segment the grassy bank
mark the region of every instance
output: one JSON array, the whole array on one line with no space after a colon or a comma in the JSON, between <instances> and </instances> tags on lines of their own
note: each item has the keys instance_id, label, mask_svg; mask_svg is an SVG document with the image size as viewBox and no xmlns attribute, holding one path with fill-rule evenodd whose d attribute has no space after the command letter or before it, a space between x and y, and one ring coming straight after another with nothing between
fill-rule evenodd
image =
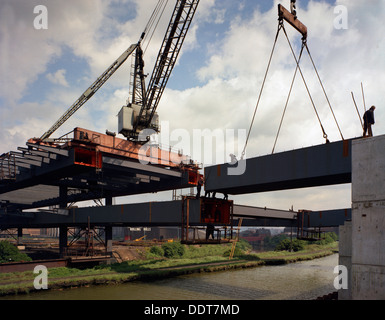
<instances>
[{"instance_id":1,"label":"grassy bank","mask_svg":"<svg viewBox=\"0 0 385 320\"><path fill-rule=\"evenodd\" d=\"M319 258L336 253L338 249L338 242L325 245L306 245L305 249L297 252L277 251L272 251L260 253L247 253L243 250L239 250L237 255L230 261L228 255L230 245L184 246L183 257L169 258L161 257L148 250L146 258L142 260L126 261L118 264L102 265L89 269L82 270L73 268L55 268L49 269L48 278L48 286L50 290L104 284L115 284L138 280L147 281L169 277L194 273L222 271L261 266L283 264ZM36 275L32 272L23 272L0 274L0 295L29 293L34 291L33 282Z\"/></svg>"}]
</instances>

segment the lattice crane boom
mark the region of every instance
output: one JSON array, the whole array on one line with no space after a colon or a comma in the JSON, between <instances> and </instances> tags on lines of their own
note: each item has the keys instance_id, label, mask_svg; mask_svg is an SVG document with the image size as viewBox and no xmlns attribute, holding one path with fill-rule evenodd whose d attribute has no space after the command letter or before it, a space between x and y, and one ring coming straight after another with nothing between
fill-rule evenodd
<instances>
[{"instance_id":1,"label":"lattice crane boom","mask_svg":"<svg viewBox=\"0 0 385 320\"><path fill-rule=\"evenodd\" d=\"M158 125L153 123L156 113L155 113L161 97L171 74L190 26L200 0L176 0L176 4L158 55L154 69L147 90L145 84L143 53L141 46L141 42L144 38L145 32L142 34L141 38L137 44L133 44L87 89L59 119L52 125L50 129L41 136L41 140L46 140L83 105L94 95L97 91L127 59L132 54L135 52L135 64L133 97L131 102L119 112L119 132L128 137L138 141L139 132L144 129L149 128L159 131Z\"/></svg>"},{"instance_id":2,"label":"lattice crane boom","mask_svg":"<svg viewBox=\"0 0 385 320\"><path fill-rule=\"evenodd\" d=\"M155 64L147 89L139 89L133 90L138 94L132 98L132 102L123 108L119 114L120 119L119 132L129 138L137 140L140 131L149 128L158 131L159 127L154 121L156 114L156 110L160 100L171 74L194 16L200 0L177 0L174 10L172 15ZM144 64L136 59L135 76L144 76L140 68ZM133 83L139 84L144 82L134 80ZM140 94L145 95L145 97L137 98ZM127 125L123 125L125 121Z\"/></svg>"},{"instance_id":3,"label":"lattice crane boom","mask_svg":"<svg viewBox=\"0 0 385 320\"><path fill-rule=\"evenodd\" d=\"M135 50L139 44L132 44L126 51L122 53L120 57L112 63L110 67L87 89L74 103L52 126L49 130L42 135L40 139L42 140L46 140L66 121L85 103L99 90L102 86L119 68Z\"/></svg>"}]
</instances>

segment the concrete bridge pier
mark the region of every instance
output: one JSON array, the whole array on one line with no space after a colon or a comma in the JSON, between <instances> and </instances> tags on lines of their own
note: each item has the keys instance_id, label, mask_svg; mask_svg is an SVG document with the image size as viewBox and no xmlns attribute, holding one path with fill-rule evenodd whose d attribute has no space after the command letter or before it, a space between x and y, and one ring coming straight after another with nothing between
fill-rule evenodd
<instances>
[{"instance_id":1,"label":"concrete bridge pier","mask_svg":"<svg viewBox=\"0 0 385 320\"><path fill-rule=\"evenodd\" d=\"M352 225L346 224L342 229L344 236L341 240L340 264L345 263L350 275L348 289L339 291L339 299L346 299L361 300L368 299L385 300L385 294L385 135L363 139L355 140L352 144ZM349 271L349 250L351 250L351 267Z\"/></svg>"},{"instance_id":2,"label":"concrete bridge pier","mask_svg":"<svg viewBox=\"0 0 385 320\"><path fill-rule=\"evenodd\" d=\"M339 265L346 267L347 275L347 282L348 288L345 288L338 291L338 300L352 300L351 289L352 280L351 282L352 269L352 221L345 221L344 225L339 227Z\"/></svg>"},{"instance_id":3,"label":"concrete bridge pier","mask_svg":"<svg viewBox=\"0 0 385 320\"><path fill-rule=\"evenodd\" d=\"M59 253L61 258L64 258L67 253L68 241L68 227L64 225L63 225L59 227ZM68 188L65 186L60 186L59 189L59 195L60 201L59 208L64 210L67 206L68 202Z\"/></svg>"},{"instance_id":4,"label":"concrete bridge pier","mask_svg":"<svg viewBox=\"0 0 385 320\"><path fill-rule=\"evenodd\" d=\"M105 226L105 240L106 254L112 256L112 226Z\"/></svg>"},{"instance_id":5,"label":"concrete bridge pier","mask_svg":"<svg viewBox=\"0 0 385 320\"><path fill-rule=\"evenodd\" d=\"M22 245L23 230L24 229L20 227L18 228L17 229L17 246Z\"/></svg>"},{"instance_id":6,"label":"concrete bridge pier","mask_svg":"<svg viewBox=\"0 0 385 320\"><path fill-rule=\"evenodd\" d=\"M66 226L60 226L59 229L59 249L60 257L63 258L66 254L67 253L66 251L68 244L68 227Z\"/></svg>"}]
</instances>

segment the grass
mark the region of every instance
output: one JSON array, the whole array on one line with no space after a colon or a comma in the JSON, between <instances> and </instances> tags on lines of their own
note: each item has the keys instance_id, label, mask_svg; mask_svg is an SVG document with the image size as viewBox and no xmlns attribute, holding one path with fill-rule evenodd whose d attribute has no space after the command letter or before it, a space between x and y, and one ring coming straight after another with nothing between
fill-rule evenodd
<instances>
[{"instance_id":1,"label":"grass","mask_svg":"<svg viewBox=\"0 0 385 320\"><path fill-rule=\"evenodd\" d=\"M240 254L231 260L225 255L231 245L227 244L221 245L186 246L184 255L180 258L172 258L156 257L148 252L146 259L129 261L108 265L102 265L92 268L83 270L79 269L62 267L49 269L48 278L48 289L57 289L102 284L121 283L138 280L145 281L199 272L209 272L229 270L239 268L247 268L265 265L282 264L318 258L338 252L338 242L326 245L306 245L304 250L296 252L278 251L273 251L258 253L246 253ZM17 272L13 273L0 274L0 295L29 293L34 291L33 282L36 275L31 272Z\"/></svg>"}]
</instances>

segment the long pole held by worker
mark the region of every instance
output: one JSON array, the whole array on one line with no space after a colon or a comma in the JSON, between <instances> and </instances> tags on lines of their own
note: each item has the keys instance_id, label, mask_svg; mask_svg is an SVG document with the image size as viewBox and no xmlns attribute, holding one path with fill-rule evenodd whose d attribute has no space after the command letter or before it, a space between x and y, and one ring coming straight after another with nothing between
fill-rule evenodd
<instances>
[{"instance_id":1,"label":"long pole held by worker","mask_svg":"<svg viewBox=\"0 0 385 320\"><path fill-rule=\"evenodd\" d=\"M366 111L366 105L365 101L364 90L362 82L361 81L361 86L363 99L364 107L365 113Z\"/></svg>"},{"instance_id":2,"label":"long pole held by worker","mask_svg":"<svg viewBox=\"0 0 385 320\"><path fill-rule=\"evenodd\" d=\"M353 92L351 92L351 93L355 107L359 117L362 128L364 128L362 118L361 120L361 116L358 109L354 96Z\"/></svg>"}]
</instances>

